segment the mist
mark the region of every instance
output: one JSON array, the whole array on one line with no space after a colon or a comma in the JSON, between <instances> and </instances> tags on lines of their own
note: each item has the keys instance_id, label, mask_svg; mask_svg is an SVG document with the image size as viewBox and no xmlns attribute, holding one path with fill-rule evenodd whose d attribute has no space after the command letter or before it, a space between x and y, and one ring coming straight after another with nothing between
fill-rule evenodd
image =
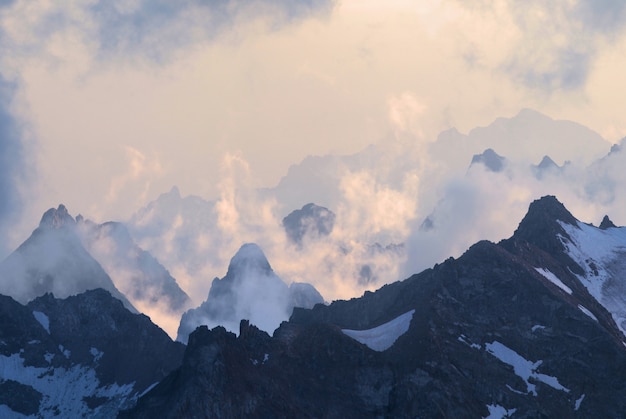
<instances>
[{"instance_id":1,"label":"mist","mask_svg":"<svg viewBox=\"0 0 626 419\"><path fill-rule=\"evenodd\" d=\"M26 178L24 168L24 160L20 129L11 112L11 104L14 93L13 87L0 76L0 238L0 260L7 256L13 243L8 237L16 233L11 228L19 217L22 206L22 200L20 185L24 185Z\"/></svg>"}]
</instances>

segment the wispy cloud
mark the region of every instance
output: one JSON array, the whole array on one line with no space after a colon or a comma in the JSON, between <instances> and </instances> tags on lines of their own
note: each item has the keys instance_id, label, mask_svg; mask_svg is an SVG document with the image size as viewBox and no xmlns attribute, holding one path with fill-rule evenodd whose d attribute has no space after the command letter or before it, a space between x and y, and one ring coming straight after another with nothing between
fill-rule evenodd
<instances>
[{"instance_id":1,"label":"wispy cloud","mask_svg":"<svg viewBox=\"0 0 626 419\"><path fill-rule=\"evenodd\" d=\"M18 124L14 119L10 109L13 96L13 87L0 78L0 238L0 260L6 256L12 244L7 238L12 233L11 228L17 218L22 207L22 198L19 187L26 179L26 172L35 168L27 168L23 153L20 128Z\"/></svg>"}]
</instances>

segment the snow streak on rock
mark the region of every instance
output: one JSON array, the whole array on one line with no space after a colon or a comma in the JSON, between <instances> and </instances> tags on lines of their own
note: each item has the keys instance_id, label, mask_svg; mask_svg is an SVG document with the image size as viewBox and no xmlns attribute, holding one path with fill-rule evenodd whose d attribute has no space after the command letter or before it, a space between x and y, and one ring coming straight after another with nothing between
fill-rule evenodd
<instances>
[{"instance_id":1,"label":"snow streak on rock","mask_svg":"<svg viewBox=\"0 0 626 419\"><path fill-rule=\"evenodd\" d=\"M531 377L535 380L540 381L558 390L569 392L569 390L560 384L557 378L536 372L542 362L541 360L534 362L527 360L513 350L497 341L485 344L487 351L503 362L513 367L515 374L521 378L526 383L527 391L537 396L536 385L529 382Z\"/></svg>"},{"instance_id":2,"label":"snow streak on rock","mask_svg":"<svg viewBox=\"0 0 626 419\"><path fill-rule=\"evenodd\" d=\"M33 315L35 318L50 335L49 324L49 319L45 313L38 311L33 311Z\"/></svg>"},{"instance_id":3,"label":"snow streak on rock","mask_svg":"<svg viewBox=\"0 0 626 419\"><path fill-rule=\"evenodd\" d=\"M571 295L572 294L572 290L567 286L555 275L550 271L546 269L542 268L536 268L534 269L555 285L561 289L565 292Z\"/></svg>"}]
</instances>

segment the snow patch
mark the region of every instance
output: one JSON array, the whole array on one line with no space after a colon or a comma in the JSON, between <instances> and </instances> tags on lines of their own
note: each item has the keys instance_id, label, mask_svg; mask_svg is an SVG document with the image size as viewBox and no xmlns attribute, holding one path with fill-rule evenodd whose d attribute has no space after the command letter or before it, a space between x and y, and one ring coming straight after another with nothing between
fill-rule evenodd
<instances>
[{"instance_id":1,"label":"snow patch","mask_svg":"<svg viewBox=\"0 0 626 419\"><path fill-rule=\"evenodd\" d=\"M482 348L481 345L475 343L471 343L467 338L466 336L462 334L458 338L459 341L475 349L480 349Z\"/></svg>"},{"instance_id":2,"label":"snow patch","mask_svg":"<svg viewBox=\"0 0 626 419\"><path fill-rule=\"evenodd\" d=\"M150 391L160 383L158 381L152 384L147 388L140 394L136 397L138 398L140 398L142 397Z\"/></svg>"},{"instance_id":3,"label":"snow patch","mask_svg":"<svg viewBox=\"0 0 626 419\"><path fill-rule=\"evenodd\" d=\"M506 384L507 389L516 394L522 395L526 395L527 394L523 392L515 389L510 386L511 385Z\"/></svg>"},{"instance_id":4,"label":"snow patch","mask_svg":"<svg viewBox=\"0 0 626 419\"><path fill-rule=\"evenodd\" d=\"M407 332L414 314L416 310L412 310L384 324L374 328L366 330L358 330L342 329L342 332L348 336L367 346L371 349L379 352L390 348L400 336Z\"/></svg>"},{"instance_id":5,"label":"snow patch","mask_svg":"<svg viewBox=\"0 0 626 419\"><path fill-rule=\"evenodd\" d=\"M562 222L558 222L571 239L569 240L561 235L557 236L564 246L569 257L583 269L584 275L576 275L592 296L609 311L621 332L626 336L626 301L623 296L626 285L626 228L613 228L602 230L580 222L575 226Z\"/></svg>"},{"instance_id":6,"label":"snow patch","mask_svg":"<svg viewBox=\"0 0 626 419\"><path fill-rule=\"evenodd\" d=\"M517 409L513 408L508 410L502 406L493 404L495 405L486 405L489 411L489 415L483 419L503 419L509 417L515 413Z\"/></svg>"},{"instance_id":7,"label":"snow patch","mask_svg":"<svg viewBox=\"0 0 626 419\"><path fill-rule=\"evenodd\" d=\"M536 372L543 361L539 360L534 363L524 358L516 352L497 341L485 344L486 350L501 361L513 367L515 374L521 378L526 383L527 391L537 396L536 388L535 384L530 383L529 380L531 377L536 380L544 383L555 389L567 392L570 390L560 384L557 378Z\"/></svg>"},{"instance_id":8,"label":"snow patch","mask_svg":"<svg viewBox=\"0 0 626 419\"><path fill-rule=\"evenodd\" d=\"M61 353L68 359L69 359L71 355L71 351L67 349L66 350L62 344L59 344L58 348Z\"/></svg>"},{"instance_id":9,"label":"snow patch","mask_svg":"<svg viewBox=\"0 0 626 419\"><path fill-rule=\"evenodd\" d=\"M596 316L590 311L585 307L579 304L578 307L582 312L597 322L598 320Z\"/></svg>"},{"instance_id":10,"label":"snow patch","mask_svg":"<svg viewBox=\"0 0 626 419\"><path fill-rule=\"evenodd\" d=\"M546 269L542 268L535 268L535 270L555 285L565 292L571 295L572 294L572 290L567 286L555 275L550 271Z\"/></svg>"},{"instance_id":11,"label":"snow patch","mask_svg":"<svg viewBox=\"0 0 626 419\"><path fill-rule=\"evenodd\" d=\"M116 411L122 408L129 408L136 398L131 395L134 387L134 383L122 385L114 384L106 386L101 386L94 369L79 365L74 365L68 369L51 367L43 368L24 365L24 360L17 353L10 356L0 355L0 377L6 380L13 380L25 385L30 386L42 394L42 398L38 417L48 418L57 417L85 417L108 416L103 412L109 410ZM84 400L85 397L104 397L110 400L94 410L89 409Z\"/></svg>"},{"instance_id":12,"label":"snow patch","mask_svg":"<svg viewBox=\"0 0 626 419\"><path fill-rule=\"evenodd\" d=\"M579 409L581 404L585 397L585 394L582 394L575 402L575 411L578 411Z\"/></svg>"},{"instance_id":13,"label":"snow patch","mask_svg":"<svg viewBox=\"0 0 626 419\"><path fill-rule=\"evenodd\" d=\"M42 326L47 332L49 334L50 334L49 325L49 320L48 316L44 313L39 311L33 311L32 313L34 317Z\"/></svg>"},{"instance_id":14,"label":"snow patch","mask_svg":"<svg viewBox=\"0 0 626 419\"><path fill-rule=\"evenodd\" d=\"M91 347L90 350L90 352L93 357L94 362L99 362L99 361L102 357L104 354L104 352L100 351L96 348L95 347Z\"/></svg>"}]
</instances>

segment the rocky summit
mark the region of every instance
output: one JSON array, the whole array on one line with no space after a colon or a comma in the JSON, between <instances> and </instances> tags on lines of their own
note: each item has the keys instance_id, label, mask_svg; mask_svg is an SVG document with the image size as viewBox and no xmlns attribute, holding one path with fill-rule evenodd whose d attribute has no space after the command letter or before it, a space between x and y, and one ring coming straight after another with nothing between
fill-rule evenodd
<instances>
[{"instance_id":1,"label":"rocky summit","mask_svg":"<svg viewBox=\"0 0 626 419\"><path fill-rule=\"evenodd\" d=\"M315 304L324 302L323 298L312 285L304 283L293 283L289 286L276 275L261 248L253 243L245 243L236 253L230 262L226 276L221 279L214 278L207 299L199 307L186 311L182 316L179 327L177 341L186 342L190 333L201 325L222 326L231 331L237 331L240 321L244 319L252 321L263 330L270 333L276 329L282 321L287 320L294 307L312 308Z\"/></svg>"},{"instance_id":2,"label":"rocky summit","mask_svg":"<svg viewBox=\"0 0 626 419\"><path fill-rule=\"evenodd\" d=\"M425 271L352 300L317 305L312 309L295 309L289 321L282 323L272 336L243 321L238 336L220 328L199 327L190 335L182 366L141 398L135 408L124 412L121 417L149 418L216 417L477 417L593 417L618 418L626 411L626 347L623 323L624 303L619 250L626 246L626 232L614 226L603 230L578 222L555 197L545 197L532 203L529 211L512 237L497 244L485 241L477 243L458 259L449 259Z\"/></svg>"}]
</instances>

